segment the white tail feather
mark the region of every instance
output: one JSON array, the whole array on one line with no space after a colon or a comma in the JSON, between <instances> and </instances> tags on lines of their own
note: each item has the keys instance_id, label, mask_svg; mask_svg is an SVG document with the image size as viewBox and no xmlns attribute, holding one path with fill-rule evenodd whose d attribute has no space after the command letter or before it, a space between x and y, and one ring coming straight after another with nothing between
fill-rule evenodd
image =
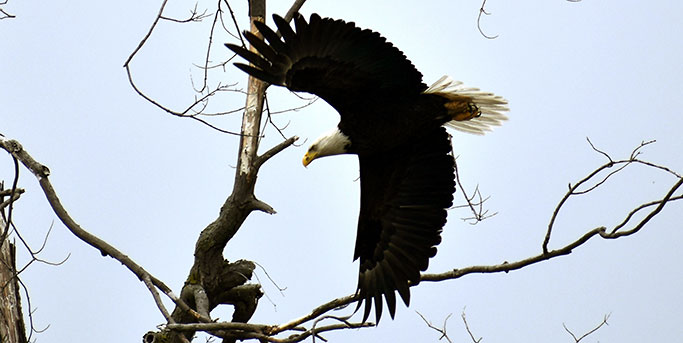
<instances>
[{"instance_id":1,"label":"white tail feather","mask_svg":"<svg viewBox=\"0 0 683 343\"><path fill-rule=\"evenodd\" d=\"M510 111L504 98L488 92L483 92L476 88L463 86L462 82L454 80L448 76L443 76L428 88L424 93L435 93L443 95L447 98L449 94L460 97L469 97L479 110L480 115L469 120L465 121L459 121L453 120L446 123L446 126L465 132L482 135L491 130L493 126L500 126L502 122L508 119L502 112Z\"/></svg>"}]
</instances>

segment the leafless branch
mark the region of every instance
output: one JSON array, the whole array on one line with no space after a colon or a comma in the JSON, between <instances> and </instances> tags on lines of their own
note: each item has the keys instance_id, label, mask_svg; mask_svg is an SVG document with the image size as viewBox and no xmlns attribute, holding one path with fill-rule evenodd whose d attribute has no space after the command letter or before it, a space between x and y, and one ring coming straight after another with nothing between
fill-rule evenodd
<instances>
[{"instance_id":1,"label":"leafless branch","mask_svg":"<svg viewBox=\"0 0 683 343\"><path fill-rule=\"evenodd\" d=\"M220 132L232 135L240 135L240 133L220 128L199 117L199 115L207 115L212 116L232 113L235 111L226 111L218 113L204 113L210 99L220 92L231 91L238 91L232 88L235 85L225 85L219 84L211 90L208 89L208 81L209 57L212 45L214 34L214 30L218 19L222 12L220 8L220 0L216 11L209 36L206 55L203 70L203 79L202 86L196 92L202 96L195 97L195 100L183 110L179 111L174 110L162 104L141 90L135 82L132 73L130 64L134 58L151 37L159 21L163 19L179 23L196 22L208 17L206 9L201 15L197 10L197 4L191 12L190 18L185 20L177 20L169 18L163 15L164 10L168 0L163 0L157 15L148 31L138 44L138 45L129 56L123 65L125 69L129 83L135 92L144 99L165 112L178 117L189 118Z\"/></svg>"},{"instance_id":2,"label":"leafless branch","mask_svg":"<svg viewBox=\"0 0 683 343\"><path fill-rule=\"evenodd\" d=\"M442 335L439 337L439 341L445 338L449 343L452 343L451 339L448 336L446 332L446 325L448 320L451 316L453 314L449 314L444 320L442 327L438 327L434 325L423 316L420 312L416 311L417 315L418 314L428 327L436 331Z\"/></svg>"},{"instance_id":3,"label":"leafless branch","mask_svg":"<svg viewBox=\"0 0 683 343\"><path fill-rule=\"evenodd\" d=\"M454 160L454 171L456 183L460 190L459 195L460 193L465 200L466 204L453 206L452 209L459 208L469 207L473 216L471 217L460 218L464 221L468 222L472 225L474 225L497 214L497 212L490 214L488 209L484 209L483 205L490 197L484 198L481 193L477 184L473 193L470 197L461 180L456 157Z\"/></svg>"},{"instance_id":4,"label":"leafless branch","mask_svg":"<svg viewBox=\"0 0 683 343\"><path fill-rule=\"evenodd\" d=\"M287 22L291 21L293 18L294 14L298 12L301 8L305 2L307 0L295 0L291 7L290 8L287 12L284 18Z\"/></svg>"},{"instance_id":5,"label":"leafless branch","mask_svg":"<svg viewBox=\"0 0 683 343\"><path fill-rule=\"evenodd\" d=\"M195 3L195 7L194 8L191 12L190 17L186 19L177 19L168 17L161 15L160 18L161 19L178 23L199 22L203 21L202 20L211 16L210 14L207 14L207 10L204 10L200 15L197 8L199 3Z\"/></svg>"},{"instance_id":6,"label":"leafless branch","mask_svg":"<svg viewBox=\"0 0 683 343\"><path fill-rule=\"evenodd\" d=\"M204 323L178 324L170 324L166 325L166 329L173 331L200 331L216 333L222 332L219 336L242 340L251 339L256 339L267 342L288 343L300 342L311 336L321 338L317 335L324 332L342 329L370 327L375 325L371 323L352 323L337 317L327 316L320 319L333 319L341 321L343 323L314 327L308 329L298 326L287 329L276 333L273 326L257 324L253 324L230 322ZM296 332L285 338L275 337L278 333L285 331L292 331Z\"/></svg>"},{"instance_id":7,"label":"leafless branch","mask_svg":"<svg viewBox=\"0 0 683 343\"><path fill-rule=\"evenodd\" d=\"M3 219L5 219L6 225L0 236L0 248L6 239L9 231L12 226L12 219L13 207L14 209L13 203L17 189L18 182L19 178L19 164L18 160L13 156L14 174L12 185L9 196L9 205L7 217ZM3 218L4 216L4 210L3 212Z\"/></svg>"},{"instance_id":8,"label":"leafless branch","mask_svg":"<svg viewBox=\"0 0 683 343\"><path fill-rule=\"evenodd\" d=\"M5 11L4 9L0 8L0 20L4 19L8 19L15 18L16 16ZM0 3L0 5L3 5L7 3L7 1L2 2L4 3Z\"/></svg>"},{"instance_id":9,"label":"leafless branch","mask_svg":"<svg viewBox=\"0 0 683 343\"><path fill-rule=\"evenodd\" d=\"M162 314L166 320L170 323L174 322L165 306L162 301L158 293L149 276L150 275L143 275L142 281L151 293L156 304Z\"/></svg>"},{"instance_id":10,"label":"leafless branch","mask_svg":"<svg viewBox=\"0 0 683 343\"><path fill-rule=\"evenodd\" d=\"M179 306L192 314L199 320L210 321L210 319L201 316L193 310L184 302L173 294L172 290L161 281L150 274L126 255L106 242L86 231L77 223L71 217L61 203L48 177L50 173L49 169L35 160L23 148L17 141L4 138L0 138L0 146L18 160L36 176L43 191L50 205L57 216L73 234L86 243L99 250L103 256L110 256L124 265L140 279L149 278L155 286L162 290L167 296Z\"/></svg>"},{"instance_id":11,"label":"leafless branch","mask_svg":"<svg viewBox=\"0 0 683 343\"><path fill-rule=\"evenodd\" d=\"M203 82L202 87L197 91L200 93L207 89L208 79L208 73L209 69L208 68L210 57L211 50L214 36L214 32L217 25L219 19L222 14L221 5L221 0L218 0L217 9L211 26L206 52L203 71Z\"/></svg>"},{"instance_id":12,"label":"leafless branch","mask_svg":"<svg viewBox=\"0 0 683 343\"><path fill-rule=\"evenodd\" d=\"M240 31L238 23L233 10L232 9L228 0L223 0L223 1L226 5L227 6L230 13L233 24L236 30L236 32L234 35L225 25L222 16L221 17L221 22L224 29L227 33L240 40L242 46L246 46L243 38L240 34Z\"/></svg>"},{"instance_id":13,"label":"leafless branch","mask_svg":"<svg viewBox=\"0 0 683 343\"><path fill-rule=\"evenodd\" d=\"M2 210L19 199L21 195L25 192L25 190L20 188L17 188L14 192L10 189L8 189L0 191L0 198L5 198L3 197L12 195L11 196L10 198L1 202L0 203L0 211Z\"/></svg>"},{"instance_id":14,"label":"leafless branch","mask_svg":"<svg viewBox=\"0 0 683 343\"><path fill-rule=\"evenodd\" d=\"M263 164L278 153L295 143L299 137L295 136L284 141L273 147L263 154L259 156L255 159L254 164L256 168L260 168Z\"/></svg>"},{"instance_id":15,"label":"leafless branch","mask_svg":"<svg viewBox=\"0 0 683 343\"><path fill-rule=\"evenodd\" d=\"M210 58L214 39L219 22L222 29L227 33L237 37L244 43L241 36L233 34L231 29L227 28L223 19L223 5L227 6L236 32L239 32L239 27L231 7L227 0L218 0L215 13L209 16L206 9L200 14L196 4L188 19L173 19L163 15L168 0L164 0L150 29L127 59L124 65L129 83L135 92L144 99L165 112L174 116L193 119L217 131L232 135L239 135L241 133L220 128L200 117L224 115L241 111L243 108L213 113L205 113L209 100L220 92L231 91L239 91L232 85L219 85L209 90L209 70L218 67L224 67L233 57L211 66ZM135 82L130 65L135 56L147 42L158 25L159 20L165 20L180 23L197 22L213 16L212 24L208 35L207 46L203 65L198 66L202 71L202 83L194 90L200 95L183 110L174 110L145 93ZM290 11L299 9L304 1L297 1Z\"/></svg>"},{"instance_id":16,"label":"leafless branch","mask_svg":"<svg viewBox=\"0 0 683 343\"><path fill-rule=\"evenodd\" d=\"M475 273L490 273L507 272L525 267L532 264L569 254L576 248L582 245L595 236L599 236L605 239L615 239L633 234L639 231L669 203L678 200L683 199L683 195L674 195L683 183L683 178L665 168L649 162L645 162L637 158L641 148L651 142L642 142L632 153L629 159L609 162L599 167L574 185L570 185L569 190L560 201L554 211L543 245L543 250L540 254L524 259L513 262L506 261L497 265L488 265L472 266L436 274L422 274L421 281L440 281L459 278L465 275ZM626 215L623 221L610 230L603 226L593 228L574 241L560 248L552 250L547 249L553 224L560 210L570 196L577 194L578 187L597 177L601 171L624 164L640 164L666 171L670 174L676 176L677 180L660 200L652 201L638 206ZM655 207L630 229L624 230L636 213L649 208ZM605 178L598 182L604 183Z\"/></svg>"},{"instance_id":17,"label":"leafless branch","mask_svg":"<svg viewBox=\"0 0 683 343\"><path fill-rule=\"evenodd\" d=\"M303 105L295 107L289 108L283 110L273 111L270 112L271 115L276 114L280 114L290 112L296 112L300 111L300 110L310 106L314 103L320 98L317 97L312 97L314 98L305 99L307 98L302 98L302 99L307 101L307 103Z\"/></svg>"},{"instance_id":18,"label":"leafless branch","mask_svg":"<svg viewBox=\"0 0 683 343\"><path fill-rule=\"evenodd\" d=\"M276 334L291 329L309 321L313 320L334 309L346 306L354 301L358 300L357 294L353 294L348 296L340 298L335 299L319 306L312 311L308 314L297 319L290 321L290 322L273 327L270 331L271 334Z\"/></svg>"},{"instance_id":19,"label":"leafless branch","mask_svg":"<svg viewBox=\"0 0 683 343\"><path fill-rule=\"evenodd\" d=\"M28 314L27 315L29 319L29 333L27 339L28 342L31 342L31 340L33 333L41 333L47 330L50 326L48 323L45 327L41 329L37 329L34 322L33 317L34 310L32 305L31 300L28 289L22 280L18 278L18 281L22 287L24 291L27 306L28 310Z\"/></svg>"},{"instance_id":20,"label":"leafless branch","mask_svg":"<svg viewBox=\"0 0 683 343\"><path fill-rule=\"evenodd\" d=\"M133 80L129 65L125 65L127 76L130 84L137 94L160 109L172 115L180 117L193 119L213 129L222 133L239 136L240 133L222 129L202 119L195 115L188 115L189 112L193 110L195 106L204 104L205 100L213 96L219 92L229 90L225 87L220 85L215 88L196 100L181 112L175 111L163 105L142 92L137 86Z\"/></svg>"},{"instance_id":21,"label":"leafless branch","mask_svg":"<svg viewBox=\"0 0 683 343\"><path fill-rule=\"evenodd\" d=\"M46 234L40 247L36 250L30 247L19 230L14 229L14 233L17 238L21 241L24 247L31 257L31 258L22 268L18 270L17 275L21 274L25 270L31 265L35 262L46 264L46 265L57 266L64 264L69 258L71 256L70 253L64 258L61 261L55 262L48 261L38 257L47 244L49 236L54 225L51 224Z\"/></svg>"},{"instance_id":22,"label":"leafless branch","mask_svg":"<svg viewBox=\"0 0 683 343\"><path fill-rule=\"evenodd\" d=\"M611 177L628 166L634 164L639 164L665 171L670 174L680 179L680 175L672 171L668 168L649 162L638 159L642 148L655 142L653 141L644 141L631 151L629 158L615 161L606 153L596 148L588 138L588 142L593 150L606 157L608 161L594 170L586 176L577 182L568 186L568 190L564 195L555 208L551 217L542 246L543 252L547 253L550 239L555 222L561 210L570 197L578 195L582 195L592 191L606 182ZM579 189L586 184L595 181L602 172L614 167L618 167L597 181L594 185L582 190ZM628 222L632 217L634 213L639 211L648 206L635 208L627 217L622 225L618 226L615 230L620 228ZM652 205L657 204L664 205L664 203L656 202L650 204ZM679 200L675 196L673 200ZM671 199L666 198L667 202Z\"/></svg>"},{"instance_id":23,"label":"leafless branch","mask_svg":"<svg viewBox=\"0 0 683 343\"><path fill-rule=\"evenodd\" d=\"M485 9L486 1L488 0L483 0L482 4L479 10L479 13L477 19L477 27L482 36L488 39L494 39L498 37L500 35L490 36L486 34L485 34L481 27L481 22L482 14L486 15L490 15L492 13L487 12Z\"/></svg>"},{"instance_id":24,"label":"leafless branch","mask_svg":"<svg viewBox=\"0 0 683 343\"><path fill-rule=\"evenodd\" d=\"M593 150L604 156L612 163L613 163L611 156L597 148L596 148L588 136L586 139L589 144Z\"/></svg>"},{"instance_id":25,"label":"leafless branch","mask_svg":"<svg viewBox=\"0 0 683 343\"><path fill-rule=\"evenodd\" d=\"M592 334L601 328L606 325L609 325L607 321L609 320L610 314L606 314L608 315L605 315L601 323L578 338L564 323L562 324L566 332L574 339L575 343L578 343L588 336Z\"/></svg>"},{"instance_id":26,"label":"leafless branch","mask_svg":"<svg viewBox=\"0 0 683 343\"><path fill-rule=\"evenodd\" d=\"M477 339L473 334L466 319L466 315L464 309L462 313L461 312L461 317L465 326L465 328L473 342L475 343L479 343L482 341L483 337L481 337ZM444 325L445 327L445 322Z\"/></svg>"},{"instance_id":27,"label":"leafless branch","mask_svg":"<svg viewBox=\"0 0 683 343\"><path fill-rule=\"evenodd\" d=\"M273 122L272 115L269 104L267 94L264 97L265 104L264 102L267 117L267 121L263 126L262 132L265 132L266 128L268 124L272 125L283 139L286 137L282 129Z\"/></svg>"},{"instance_id":28,"label":"leafless branch","mask_svg":"<svg viewBox=\"0 0 683 343\"><path fill-rule=\"evenodd\" d=\"M13 184L12 189L4 190L4 183L0 181L0 215L2 219L0 219L0 224L4 223L4 225L0 225L3 229L0 243L0 249L5 244L9 243L8 236L13 231L14 235L23 245L30 257L29 261L21 268L16 268L16 261L12 262L12 266L7 268L14 271L13 277L9 279L4 284L0 285L0 290L3 289L16 279L17 281L20 274L24 271L31 265L36 262L54 266L58 266L64 263L69 258L70 254L65 257L62 261L56 262L47 261L38 256L43 250L47 243L52 228L51 224L44 238L41 246L36 251L29 245L20 232L16 228L12 220L12 211L14 203L25 190L16 187L19 179L18 160L13 158L15 165L15 175L13 179ZM4 210L5 207L9 207L7 216ZM3 201L5 196L9 196L8 200ZM11 249L16 249L16 245L15 247Z\"/></svg>"},{"instance_id":29,"label":"leafless branch","mask_svg":"<svg viewBox=\"0 0 683 343\"><path fill-rule=\"evenodd\" d=\"M628 214L623 221L615 226L610 233L612 234L616 234L616 232L625 226L633 217L636 214L640 211L646 208L657 205L658 206L663 206L663 200L658 200L650 202L638 206L630 212ZM673 195L666 200L669 202L683 199L683 195L673 196Z\"/></svg>"},{"instance_id":30,"label":"leafless branch","mask_svg":"<svg viewBox=\"0 0 683 343\"><path fill-rule=\"evenodd\" d=\"M177 112L169 109L145 94L134 83L130 67L131 61L150 37L160 19L179 23L196 21L209 17L205 12L198 14L196 6L188 20L177 20L162 16L167 0L163 0L162 5L151 27L124 64L130 84L139 95L168 113L197 120L219 131L240 136L239 156L235 174L235 188L221 210L219 217L202 232L197 242L195 265L190 272L190 280L179 297L168 287L117 249L81 228L62 205L49 179L50 170L32 158L17 141L0 138L0 146L11 155L17 169L19 161L35 175L53 210L68 229L83 241L97 249L105 256L110 256L123 264L144 283L167 322L165 329L184 341L188 341L184 334L199 331L205 331L227 339L255 339L265 342L299 342L309 337L322 339L319 334L327 331L352 328L371 327L373 323L351 323L347 319L326 314L358 300L358 294L353 294L327 302L301 317L279 325L249 324L245 322L251 315L228 322L213 322L210 317L211 306L230 303L223 292L218 302L214 291L203 288L199 281L206 270L214 271L229 264L222 256L226 244L238 230L250 212L258 210L274 214L274 209L254 196L254 185L259 168L272 157L294 143L298 137L288 138L259 156L257 152L262 135L261 126L267 85L250 77L241 131L239 133L220 129L198 117L206 108L208 99L219 92L231 90L230 86L218 86L209 92L208 77L209 61L214 31L219 21L224 29L222 3L227 4L237 29L237 23L227 0L220 0L212 23L204 65L204 79L199 91L202 95L183 111ZM641 148L650 143L644 142L634 150L628 159L615 161L607 154L599 150L589 143L595 151L606 156L609 161L572 186L557 206L551 218L541 254L517 261L488 266L473 266L437 274L422 274L421 281L440 281L457 278L472 273L507 272L556 257L566 255L596 235L606 239L614 239L635 233L662 210L667 203L682 199L683 195L674 195L683 182L681 176L665 167L638 159ZM622 222L609 231L604 227L596 227L569 244L554 250L548 249L551 232L558 213L570 196L588 193L605 183L612 176L632 164L640 164L666 171L679 178L662 199L640 205L630 212ZM456 163L455 171L458 184L474 216L472 220L476 222L491 216L481 206L486 200L477 187L472 195L468 196L460 181ZM177 311L170 312L165 308L158 290L163 291L190 320L182 321L177 319ZM631 229L624 229L636 214L646 209L651 211ZM618 167L587 189L578 188L590 181L595 181L600 173L614 166ZM446 332L446 319L442 328L437 328L418 313L428 326L438 331L450 342ZM289 20L305 1L297 0L285 17ZM487 14L483 0L477 22L480 32L487 38L494 39L483 33L479 24L482 14ZM481 342L471 332L463 311L462 319L473 342ZM577 342L607 323L607 316L602 324L578 339L567 329ZM13 188L6 196L13 198L19 194L15 179ZM318 326L323 320L335 320L341 323ZM193 299L196 310L192 309L184 299ZM242 283L251 278L247 275L234 272L243 278ZM279 334L296 332L286 338L278 338ZM250 298L255 308L259 294ZM258 287L244 287L254 292L258 294ZM220 281L221 276L211 275Z\"/></svg>"},{"instance_id":31,"label":"leafless branch","mask_svg":"<svg viewBox=\"0 0 683 343\"><path fill-rule=\"evenodd\" d=\"M162 17L164 9L168 1L169 0L163 0L157 15L148 31L141 41L139 42L137 47L134 50L129 56L127 60L125 61L124 66L127 70L130 63L134 57L141 49L147 41L156 27L159 21Z\"/></svg>"}]
</instances>

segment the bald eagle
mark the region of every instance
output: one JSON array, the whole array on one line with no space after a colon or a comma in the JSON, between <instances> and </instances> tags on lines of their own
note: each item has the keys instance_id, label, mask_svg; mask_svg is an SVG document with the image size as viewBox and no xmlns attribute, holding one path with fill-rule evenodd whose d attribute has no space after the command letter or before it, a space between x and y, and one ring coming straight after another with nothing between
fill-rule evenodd
<instances>
[{"instance_id":1,"label":"bald eagle","mask_svg":"<svg viewBox=\"0 0 683 343\"><path fill-rule=\"evenodd\" d=\"M505 120L506 102L503 98L468 87L445 76L429 87L423 83L421 74L403 54L377 32L357 28L354 23L311 15L309 22L298 13L294 19L296 31L280 16L274 15L273 20L282 37L262 22L253 23L267 42L245 30L244 36L258 53L233 44L225 45L252 64L234 64L250 75L271 84L286 87L291 91L312 93L323 99L340 114L340 122L336 128L314 141L303 158L304 167L319 157L341 154L356 154L359 158L361 198L354 259L361 259L357 290L359 301L356 310L365 304L363 322L367 320L374 300L376 321L381 317L384 299L392 319L396 310L396 291L408 307L410 298L409 287L420 282L420 272L427 270L429 259L434 256L455 190L454 163L450 138L443 125L468 132L481 134Z\"/></svg>"}]
</instances>

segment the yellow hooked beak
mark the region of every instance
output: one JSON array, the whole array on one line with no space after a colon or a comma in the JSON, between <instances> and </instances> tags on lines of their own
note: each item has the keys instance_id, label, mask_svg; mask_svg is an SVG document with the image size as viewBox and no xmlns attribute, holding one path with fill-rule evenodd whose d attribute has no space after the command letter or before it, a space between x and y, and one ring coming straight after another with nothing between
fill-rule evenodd
<instances>
[{"instance_id":1,"label":"yellow hooked beak","mask_svg":"<svg viewBox=\"0 0 683 343\"><path fill-rule=\"evenodd\" d=\"M317 152L313 152L309 150L304 156L302 160L302 163L304 167L307 167L312 161L318 157L318 153Z\"/></svg>"}]
</instances>

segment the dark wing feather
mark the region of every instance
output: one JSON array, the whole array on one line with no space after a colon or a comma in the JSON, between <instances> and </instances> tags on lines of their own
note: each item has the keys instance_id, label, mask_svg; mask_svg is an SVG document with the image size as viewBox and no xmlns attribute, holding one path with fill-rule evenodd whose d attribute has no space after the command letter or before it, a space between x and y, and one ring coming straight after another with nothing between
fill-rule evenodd
<instances>
[{"instance_id":1,"label":"dark wing feather","mask_svg":"<svg viewBox=\"0 0 683 343\"><path fill-rule=\"evenodd\" d=\"M279 59L277 53L274 48L269 45L263 40L252 33L247 31L248 32L244 32L244 36L254 48L262 54L264 58L260 60L271 61L275 61ZM269 68L270 66L269 64L265 64L265 68ZM259 67L264 68L263 65Z\"/></svg>"},{"instance_id":2,"label":"dark wing feather","mask_svg":"<svg viewBox=\"0 0 683 343\"><path fill-rule=\"evenodd\" d=\"M258 21L254 22L254 23L257 28L268 42L274 50L275 50L280 54L286 55L288 52L287 46L283 43L280 37L264 23Z\"/></svg>"},{"instance_id":3,"label":"dark wing feather","mask_svg":"<svg viewBox=\"0 0 683 343\"><path fill-rule=\"evenodd\" d=\"M257 56L245 48L230 44L225 45L254 65L248 69L242 64L235 64L251 75L270 83L286 87L294 91L304 91L318 95L339 110L371 95L376 99L384 96L401 97L405 95L416 95L428 88L422 82L422 76L403 53L376 32L358 29L354 23L322 17L312 13L309 23L298 13L294 18L296 33L282 17L274 15L273 19L283 38L281 40L274 31L262 23L255 23L256 27L263 35L268 42L256 42L257 38L253 34L245 32L245 37L262 56Z\"/></svg>"},{"instance_id":4,"label":"dark wing feather","mask_svg":"<svg viewBox=\"0 0 683 343\"><path fill-rule=\"evenodd\" d=\"M354 258L360 258L360 268L358 289L361 299L358 306L365 302L364 322L367 318L374 299L377 322L382 310L382 295L386 300L391 318L395 313L395 290L408 306L410 300L409 283L419 283L420 272L427 269L429 258L434 256L441 239L440 234L446 221L446 209L451 206L455 189L454 164L449 136L442 127L406 145L400 146L389 152L369 156L359 155L361 183L361 204L355 254Z\"/></svg>"},{"instance_id":5,"label":"dark wing feather","mask_svg":"<svg viewBox=\"0 0 683 343\"><path fill-rule=\"evenodd\" d=\"M286 45L290 45L295 44L296 40L296 33L292 29L290 25L281 17L277 15L273 15L273 19L276 25L284 40Z\"/></svg>"}]
</instances>

